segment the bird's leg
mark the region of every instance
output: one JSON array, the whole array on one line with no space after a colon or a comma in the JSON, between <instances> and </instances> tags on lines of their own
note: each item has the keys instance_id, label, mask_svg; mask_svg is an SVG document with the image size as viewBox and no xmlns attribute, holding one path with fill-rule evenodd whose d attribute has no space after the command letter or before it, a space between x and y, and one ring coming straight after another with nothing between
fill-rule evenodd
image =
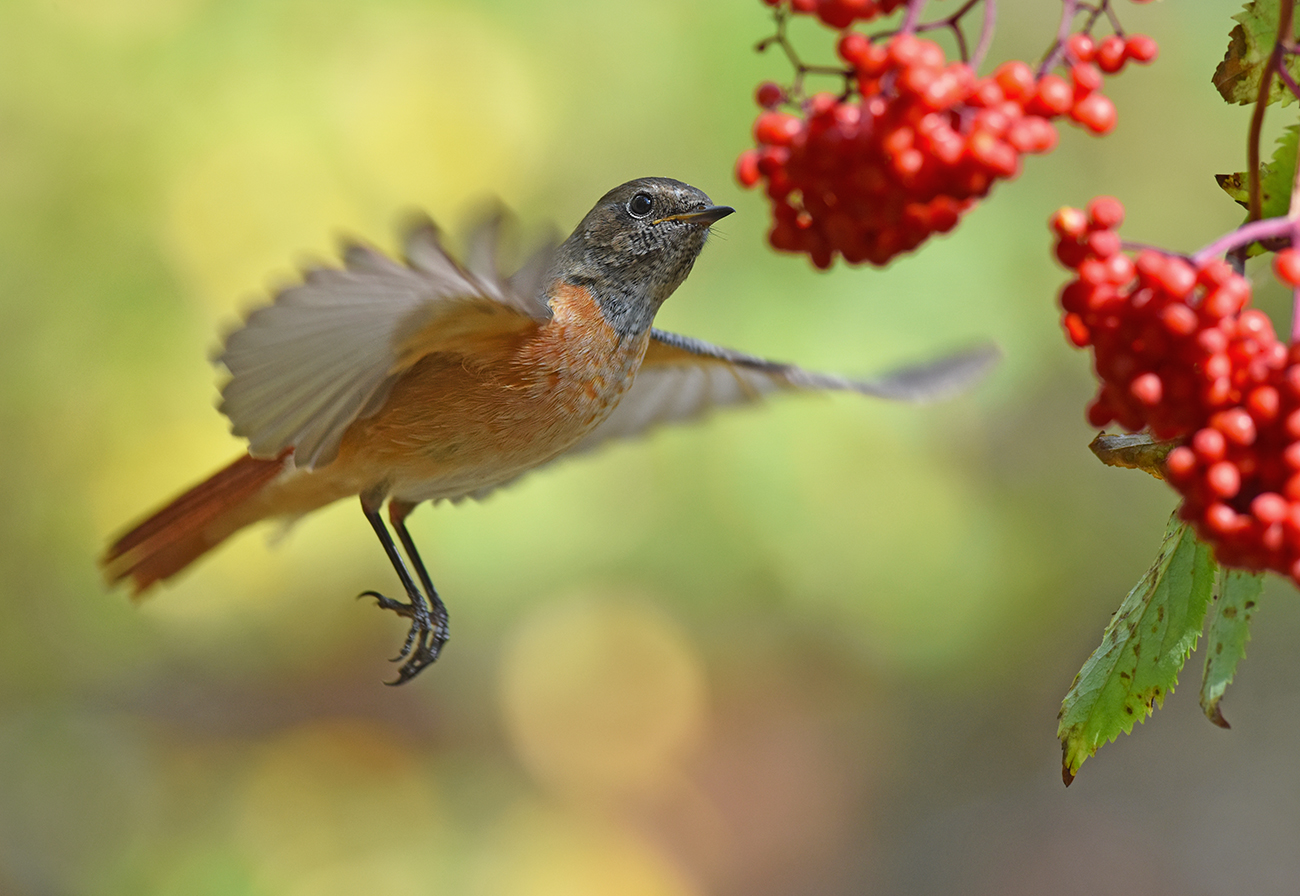
<instances>
[{"instance_id":1,"label":"bird's leg","mask_svg":"<svg viewBox=\"0 0 1300 896\"><path fill-rule=\"evenodd\" d=\"M363 494L361 500L363 512L377 535L406 592L409 602L391 599L376 591L368 591L359 596L375 598L379 606L411 620L411 625L401 651L394 661L407 660L400 668L398 678L389 684L401 684L411 679L436 659L448 636L446 610L433 587L403 520L415 506L401 502L390 502L390 517L434 606L432 613L429 604L407 567L379 513L382 497L377 500Z\"/></svg>"},{"instance_id":2,"label":"bird's leg","mask_svg":"<svg viewBox=\"0 0 1300 896\"><path fill-rule=\"evenodd\" d=\"M446 607L433 584L417 548L405 524L405 520L417 505L409 502L390 500L388 506L390 522L398 536L406 555L415 569L430 605L428 612L430 626L420 639L420 644L408 665L419 662L411 676L436 660L449 637L449 619Z\"/></svg>"}]
</instances>

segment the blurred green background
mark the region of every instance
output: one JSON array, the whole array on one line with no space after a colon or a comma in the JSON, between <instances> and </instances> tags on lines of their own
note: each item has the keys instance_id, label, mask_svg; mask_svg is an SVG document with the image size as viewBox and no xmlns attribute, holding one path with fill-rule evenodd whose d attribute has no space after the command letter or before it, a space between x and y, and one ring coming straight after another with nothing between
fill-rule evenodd
<instances>
[{"instance_id":1,"label":"blurred green background","mask_svg":"<svg viewBox=\"0 0 1300 896\"><path fill-rule=\"evenodd\" d=\"M781 56L751 51L771 25L759 0L570 0L0 0L0 853L0 894L585 894L1290 893L1300 878L1300 665L1294 659L1300 619L1292 587L1271 582L1246 661L1224 704L1233 731L1213 729L1196 707L1199 656L1157 717L1090 760L1069 792L1059 782L1058 703L1119 600L1153 558L1173 494L1148 476L1101 467L1087 450L1088 361L1060 336L1046 218L1057 207L1111 192L1128 205L1127 237L1191 251L1240 221L1209 175L1242 169L1247 109L1224 106L1208 83L1239 2L1119 5L1125 25L1160 40L1161 60L1110 81L1120 128L1102 141L1065 127L1060 148L1003 186L954 233L887 268L819 272L765 248L765 205L731 179L733 157L748 145L754 85L789 73ZM352 596L396 583L353 501L313 516L268 550L268 528L247 533L139 606L102 587L93 561L109 535L241 451L212 405L215 375L205 358L241 313L349 233L392 247L393 222L414 206L452 224L482 196L498 195L530 224L569 228L607 187L649 173L681 177L736 208L659 320L663 327L820 369L862 374L991 337L1007 359L972 395L933 407L888 406L851 397L784 399L549 469L479 505L420 510L411 526L452 612L454 638L438 665L401 690L382 687L403 626ZM1038 58L1055 26L1055 3L1004 2L992 59ZM1283 319L1284 297L1263 275L1257 301ZM829 41L806 27L795 38L815 58Z\"/></svg>"}]
</instances>

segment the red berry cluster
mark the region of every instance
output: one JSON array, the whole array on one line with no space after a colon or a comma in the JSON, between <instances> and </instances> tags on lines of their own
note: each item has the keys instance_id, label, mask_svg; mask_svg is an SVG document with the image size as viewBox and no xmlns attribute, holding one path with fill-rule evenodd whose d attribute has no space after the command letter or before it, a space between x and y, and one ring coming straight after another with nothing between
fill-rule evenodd
<instances>
[{"instance_id":1,"label":"red berry cluster","mask_svg":"<svg viewBox=\"0 0 1300 896\"><path fill-rule=\"evenodd\" d=\"M867 21L890 13L904 4L907 0L763 0L768 6L785 8L794 13L813 15L830 28L845 29L857 21Z\"/></svg>"},{"instance_id":2,"label":"red berry cluster","mask_svg":"<svg viewBox=\"0 0 1300 896\"><path fill-rule=\"evenodd\" d=\"M1077 276L1061 290L1064 329L1074 345L1092 347L1101 390L1088 411L1091 424L1100 427L1114 421L1130 431L1148 427L1157 438L1182 440L1165 459L1166 478L1184 498L1180 513L1215 550L1217 559L1226 565L1279 571L1300 582L1300 349L1280 343L1266 314L1249 306L1250 285L1220 259L1194 263L1146 249L1134 259L1122 252L1117 230L1124 211L1116 199L1095 199L1086 212L1063 208L1052 218L1057 258ZM1274 270L1291 285L1300 282L1300 254L1280 253Z\"/></svg>"},{"instance_id":3,"label":"red berry cluster","mask_svg":"<svg viewBox=\"0 0 1300 896\"><path fill-rule=\"evenodd\" d=\"M1099 90L1102 82L1101 51L1085 36L1066 47L1065 56L1073 59L1069 81L1052 73L1037 77L1027 64L1015 60L1001 65L991 76L979 78L965 62L948 63L940 46L907 33L895 35L886 45L874 44L860 32L848 31L838 40L838 54L850 67L854 89L841 96L817 94L801 104L797 115L777 109L791 100L780 86L766 82L756 92L762 112L753 126L758 147L742 153L736 165L737 179L747 188L764 181L774 220L768 241L778 250L807 253L817 267L827 268L839 254L850 264L866 262L882 265L936 233L946 232L999 180L1017 175L1022 154L1050 152L1058 140L1052 120L1065 115L1100 135L1115 126L1115 107ZM1153 59L1154 43L1134 36L1121 43L1120 61Z\"/></svg>"}]
</instances>

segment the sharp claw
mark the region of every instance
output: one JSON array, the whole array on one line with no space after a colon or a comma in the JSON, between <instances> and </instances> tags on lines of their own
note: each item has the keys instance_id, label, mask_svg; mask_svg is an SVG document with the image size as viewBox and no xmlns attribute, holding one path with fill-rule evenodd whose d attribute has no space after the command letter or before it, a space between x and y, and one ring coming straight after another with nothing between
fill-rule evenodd
<instances>
[{"instance_id":1,"label":"sharp claw","mask_svg":"<svg viewBox=\"0 0 1300 896\"><path fill-rule=\"evenodd\" d=\"M401 685L411 680L427 667L435 662L448 638L446 610L435 594L433 609L418 605L413 596L411 604L387 597L376 591L364 591L357 598L374 598L381 609L389 610L404 618L410 619L411 623L400 651L390 662L402 662L396 679L384 683L390 686Z\"/></svg>"},{"instance_id":2,"label":"sharp claw","mask_svg":"<svg viewBox=\"0 0 1300 896\"><path fill-rule=\"evenodd\" d=\"M414 650L408 659L398 670L398 676L395 680L384 683L390 686L395 686L403 684L413 679L422 671L437 660L443 646L447 640L445 632L438 633L431 627L426 629L422 629L419 636L420 642L418 649Z\"/></svg>"},{"instance_id":3,"label":"sharp claw","mask_svg":"<svg viewBox=\"0 0 1300 896\"><path fill-rule=\"evenodd\" d=\"M419 635L420 646L423 647L423 642L428 630L424 627L416 620L412 624L408 632L398 655L390 660L390 662L398 662L407 659L412 653L416 646L417 640L417 631Z\"/></svg>"}]
</instances>

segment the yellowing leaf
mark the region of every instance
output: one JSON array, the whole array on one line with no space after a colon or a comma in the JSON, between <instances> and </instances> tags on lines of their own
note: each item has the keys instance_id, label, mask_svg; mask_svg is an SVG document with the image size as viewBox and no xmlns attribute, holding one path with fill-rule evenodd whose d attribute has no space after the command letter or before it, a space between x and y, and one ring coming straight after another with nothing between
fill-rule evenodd
<instances>
[{"instance_id":1,"label":"yellowing leaf","mask_svg":"<svg viewBox=\"0 0 1300 896\"><path fill-rule=\"evenodd\" d=\"M1230 42L1224 58L1215 71L1212 81L1227 102L1242 104L1254 103L1258 98L1262 76L1276 41L1281 0L1252 0L1233 18L1240 23L1230 31ZM1274 77L1271 82L1267 102L1279 101L1284 104L1294 101L1295 97L1280 78ZM1300 59L1286 55L1284 64L1293 77L1300 75Z\"/></svg>"},{"instance_id":2,"label":"yellowing leaf","mask_svg":"<svg viewBox=\"0 0 1300 896\"><path fill-rule=\"evenodd\" d=\"M1158 479L1164 480L1164 465L1169 452L1180 443L1176 440L1157 441L1147 432L1114 434L1100 433L1089 445L1095 456L1104 463L1111 466L1143 470Z\"/></svg>"}]
</instances>

